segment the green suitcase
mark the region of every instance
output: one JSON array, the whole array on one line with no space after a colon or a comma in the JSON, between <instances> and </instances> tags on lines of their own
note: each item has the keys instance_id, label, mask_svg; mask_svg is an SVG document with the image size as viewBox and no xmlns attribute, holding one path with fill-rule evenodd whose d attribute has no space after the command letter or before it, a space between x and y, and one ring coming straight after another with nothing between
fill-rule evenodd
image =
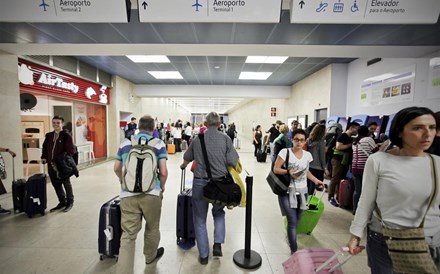
<instances>
[{"instance_id":1,"label":"green suitcase","mask_svg":"<svg viewBox=\"0 0 440 274\"><path fill-rule=\"evenodd\" d=\"M307 204L309 207L309 209L305 210L302 215L299 221L297 228L297 234L311 234L313 230L317 225L322 214L324 210L324 203L322 200L322 195L319 198L315 195L310 195L307 199ZM284 217L284 224L287 231L287 219L288 218ZM322 193L324 194L324 190Z\"/></svg>"}]
</instances>

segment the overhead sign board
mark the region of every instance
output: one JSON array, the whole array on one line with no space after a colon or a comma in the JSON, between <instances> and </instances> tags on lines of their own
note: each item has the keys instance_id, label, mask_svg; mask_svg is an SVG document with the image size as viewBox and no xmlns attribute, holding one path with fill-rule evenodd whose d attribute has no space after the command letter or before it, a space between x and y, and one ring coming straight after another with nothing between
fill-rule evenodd
<instances>
[{"instance_id":1,"label":"overhead sign board","mask_svg":"<svg viewBox=\"0 0 440 274\"><path fill-rule=\"evenodd\" d=\"M343 0L293 0L291 7L291 23L296 23L345 24L435 24L439 18L440 8L440 0Z\"/></svg>"},{"instance_id":2,"label":"overhead sign board","mask_svg":"<svg viewBox=\"0 0 440 274\"><path fill-rule=\"evenodd\" d=\"M253 23L278 23L280 19L282 0L188 0L138 0L139 18L141 22L230 22Z\"/></svg>"},{"instance_id":3,"label":"overhead sign board","mask_svg":"<svg viewBox=\"0 0 440 274\"><path fill-rule=\"evenodd\" d=\"M52 1L48 0L5 0L0 2L0 21L5 22L46 22L50 23L55 22L84 22L97 23L101 22L112 23L119 23L128 22L127 15L126 0L56 0Z\"/></svg>"}]
</instances>

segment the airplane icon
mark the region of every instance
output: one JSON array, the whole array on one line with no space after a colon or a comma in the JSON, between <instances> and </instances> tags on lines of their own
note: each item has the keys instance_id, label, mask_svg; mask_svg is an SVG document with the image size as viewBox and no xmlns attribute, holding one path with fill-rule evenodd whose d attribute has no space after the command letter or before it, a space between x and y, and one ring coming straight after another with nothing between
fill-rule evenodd
<instances>
[{"instance_id":1,"label":"airplane icon","mask_svg":"<svg viewBox=\"0 0 440 274\"><path fill-rule=\"evenodd\" d=\"M48 11L46 9L46 7L49 7L49 5L45 3L45 0L42 0L42 4L39 5L39 7L43 7L44 11Z\"/></svg>"},{"instance_id":2,"label":"airplane icon","mask_svg":"<svg viewBox=\"0 0 440 274\"><path fill-rule=\"evenodd\" d=\"M198 0L196 0L196 3L191 6L194 7L195 7L197 12L199 11L199 7L202 7L202 5L198 3Z\"/></svg>"}]
</instances>

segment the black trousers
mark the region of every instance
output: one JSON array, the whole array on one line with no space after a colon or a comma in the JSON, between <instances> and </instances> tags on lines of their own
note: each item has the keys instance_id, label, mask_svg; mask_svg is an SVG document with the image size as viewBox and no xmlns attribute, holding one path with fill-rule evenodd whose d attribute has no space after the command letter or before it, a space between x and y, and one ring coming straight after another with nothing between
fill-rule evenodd
<instances>
[{"instance_id":1,"label":"black trousers","mask_svg":"<svg viewBox=\"0 0 440 274\"><path fill-rule=\"evenodd\" d=\"M73 204L74 200L72 185L69 178L64 180L61 180L57 178L57 176L56 172L50 163L49 165L48 163L48 170L50 179L55 190L57 196L60 203L69 204Z\"/></svg>"}]
</instances>

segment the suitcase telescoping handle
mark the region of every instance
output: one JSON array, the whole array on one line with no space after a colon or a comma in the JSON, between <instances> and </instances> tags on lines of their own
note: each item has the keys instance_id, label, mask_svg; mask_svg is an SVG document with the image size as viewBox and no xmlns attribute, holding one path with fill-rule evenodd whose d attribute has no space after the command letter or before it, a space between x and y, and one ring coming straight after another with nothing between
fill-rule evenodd
<instances>
[{"instance_id":1,"label":"suitcase telescoping handle","mask_svg":"<svg viewBox=\"0 0 440 274\"><path fill-rule=\"evenodd\" d=\"M320 196L319 197L319 201L321 201L325 192L325 188L327 187L325 187L322 192ZM309 200L308 198L307 201L306 205L309 206L310 201L311 203L311 199ZM311 196L316 196L317 192L315 188L313 195Z\"/></svg>"},{"instance_id":2,"label":"suitcase telescoping handle","mask_svg":"<svg viewBox=\"0 0 440 274\"><path fill-rule=\"evenodd\" d=\"M315 270L315 273L317 274L331 263L339 256L343 256L345 258L340 262L339 262L329 269L328 272L331 273L335 271L335 270L339 268L347 262L352 256L351 254L347 255L348 251L349 251L348 247L342 247L342 248L326 261L319 267Z\"/></svg>"},{"instance_id":3,"label":"suitcase telescoping handle","mask_svg":"<svg viewBox=\"0 0 440 274\"><path fill-rule=\"evenodd\" d=\"M185 169L182 169L181 178L181 186L180 193L182 194L184 190L185 186Z\"/></svg>"},{"instance_id":4,"label":"suitcase telescoping handle","mask_svg":"<svg viewBox=\"0 0 440 274\"><path fill-rule=\"evenodd\" d=\"M15 176L15 157L12 157L12 161L13 175L13 182L15 182L16 181Z\"/></svg>"}]
</instances>

